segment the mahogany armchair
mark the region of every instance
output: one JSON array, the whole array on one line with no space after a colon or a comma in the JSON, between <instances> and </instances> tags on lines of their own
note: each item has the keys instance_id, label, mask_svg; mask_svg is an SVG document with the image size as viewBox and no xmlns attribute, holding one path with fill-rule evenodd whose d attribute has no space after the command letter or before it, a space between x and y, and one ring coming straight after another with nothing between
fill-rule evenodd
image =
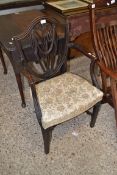
<instances>
[{"instance_id":1,"label":"mahogany armchair","mask_svg":"<svg viewBox=\"0 0 117 175\"><path fill-rule=\"evenodd\" d=\"M4 72L4 74L7 74L7 70L6 66L3 55L1 48L0 49L0 56L1 62L3 66Z\"/></svg>"},{"instance_id":2,"label":"mahogany armchair","mask_svg":"<svg viewBox=\"0 0 117 175\"><path fill-rule=\"evenodd\" d=\"M107 102L112 106L114 107L115 113L116 125L117 123L117 11L116 7L110 14L108 11L108 9L116 3L117 3L115 0L115 2L110 0L106 1L103 1L103 3L101 4L91 4L89 7L90 11L91 27L92 39L96 58L93 63L93 69L97 64L100 70L101 82L100 81L101 88L104 93L103 103ZM99 13L101 12L97 10L97 6L98 7L102 5L105 6L105 11L102 16L102 14ZM98 77L94 76L92 78L93 80L97 80L95 79Z\"/></svg>"},{"instance_id":3,"label":"mahogany armchair","mask_svg":"<svg viewBox=\"0 0 117 175\"><path fill-rule=\"evenodd\" d=\"M14 37L14 42L19 59L22 65L22 69L21 73L28 79L29 84L32 91L32 95L37 119L41 128L44 142L45 153L48 154L49 152L49 146L52 134L53 128L57 125L73 118L88 110L93 107L93 112L91 116L91 121L90 126L93 127L95 123L98 112L100 108L100 102L102 98L103 93L83 78L79 76L66 71L66 67L68 47L70 46L69 41L68 34L69 30L67 24L62 24L58 23L55 19L50 19L46 17L41 18L36 18L30 25L25 32L18 36ZM25 52L27 48L28 52ZM24 47L24 42L25 44L25 50Z\"/></svg>"}]
</instances>

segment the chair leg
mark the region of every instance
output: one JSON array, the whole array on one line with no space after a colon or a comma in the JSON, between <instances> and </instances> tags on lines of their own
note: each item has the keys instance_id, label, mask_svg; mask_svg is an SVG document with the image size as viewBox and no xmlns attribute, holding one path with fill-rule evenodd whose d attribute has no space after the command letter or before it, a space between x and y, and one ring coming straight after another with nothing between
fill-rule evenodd
<instances>
[{"instance_id":1,"label":"chair leg","mask_svg":"<svg viewBox=\"0 0 117 175\"><path fill-rule=\"evenodd\" d=\"M113 104L115 112L116 128L117 126L117 84L115 80L111 79L111 84L112 96Z\"/></svg>"},{"instance_id":2,"label":"chair leg","mask_svg":"<svg viewBox=\"0 0 117 175\"><path fill-rule=\"evenodd\" d=\"M115 114L116 126L117 128L117 105L114 110L115 110Z\"/></svg>"},{"instance_id":3,"label":"chair leg","mask_svg":"<svg viewBox=\"0 0 117 175\"><path fill-rule=\"evenodd\" d=\"M40 124L43 137L44 145L44 150L45 154L48 154L50 149L50 144L52 136L52 133L53 127L47 128L49 129L44 129L41 124Z\"/></svg>"},{"instance_id":4,"label":"chair leg","mask_svg":"<svg viewBox=\"0 0 117 175\"><path fill-rule=\"evenodd\" d=\"M49 127L51 128L44 129L41 122L42 113L41 110L40 105L37 98L35 86L33 84L29 85L31 86L32 93L34 104L36 114L38 122L41 128L43 138L44 144L44 150L45 154L48 154L49 152L50 147L50 143L52 136L52 131L54 127Z\"/></svg>"},{"instance_id":5,"label":"chair leg","mask_svg":"<svg viewBox=\"0 0 117 175\"><path fill-rule=\"evenodd\" d=\"M4 70L4 74L7 74L7 70L6 66L2 52L1 47L0 49L0 56L1 60Z\"/></svg>"},{"instance_id":6,"label":"chair leg","mask_svg":"<svg viewBox=\"0 0 117 175\"><path fill-rule=\"evenodd\" d=\"M23 108L26 107L25 99L22 85L21 77L20 73L16 74L15 74L18 86L21 98L22 102L22 106Z\"/></svg>"},{"instance_id":7,"label":"chair leg","mask_svg":"<svg viewBox=\"0 0 117 175\"><path fill-rule=\"evenodd\" d=\"M96 122L97 116L101 106L101 102L98 102L93 108L93 114L92 112L91 118L90 127L94 127Z\"/></svg>"}]
</instances>

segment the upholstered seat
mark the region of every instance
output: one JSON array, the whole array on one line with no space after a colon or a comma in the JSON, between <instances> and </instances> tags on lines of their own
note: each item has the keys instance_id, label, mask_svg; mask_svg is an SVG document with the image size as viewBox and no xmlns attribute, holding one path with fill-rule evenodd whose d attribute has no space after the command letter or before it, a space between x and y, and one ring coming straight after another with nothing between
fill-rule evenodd
<instances>
[{"instance_id":1,"label":"upholstered seat","mask_svg":"<svg viewBox=\"0 0 117 175\"><path fill-rule=\"evenodd\" d=\"M39 99L40 104L42 113L42 124L45 130L46 129L54 125L56 125L72 118L86 111L93 106L102 99L103 93L95 87L93 86L86 80L77 75L70 73L66 73L64 74L56 77L38 84L36 85L36 89L37 95Z\"/></svg>"}]
</instances>

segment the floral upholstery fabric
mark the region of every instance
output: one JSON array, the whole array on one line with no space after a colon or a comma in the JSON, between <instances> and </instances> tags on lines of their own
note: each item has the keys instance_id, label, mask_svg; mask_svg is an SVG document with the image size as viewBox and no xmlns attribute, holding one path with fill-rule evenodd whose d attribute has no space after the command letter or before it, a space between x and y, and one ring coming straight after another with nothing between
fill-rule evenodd
<instances>
[{"instance_id":1,"label":"floral upholstery fabric","mask_svg":"<svg viewBox=\"0 0 117 175\"><path fill-rule=\"evenodd\" d=\"M70 73L66 73L64 74L56 77L38 84L36 87L37 94L41 108L42 114L42 126L46 129L57 124L61 123L74 117L86 111L102 99L103 93L99 90L93 86L86 80L77 75Z\"/></svg>"}]
</instances>

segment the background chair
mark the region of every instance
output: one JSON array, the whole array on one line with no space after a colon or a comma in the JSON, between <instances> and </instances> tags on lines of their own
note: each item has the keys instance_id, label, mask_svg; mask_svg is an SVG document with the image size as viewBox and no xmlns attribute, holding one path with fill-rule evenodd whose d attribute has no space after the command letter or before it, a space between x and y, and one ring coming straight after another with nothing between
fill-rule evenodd
<instances>
[{"instance_id":1,"label":"background chair","mask_svg":"<svg viewBox=\"0 0 117 175\"><path fill-rule=\"evenodd\" d=\"M0 56L1 62L3 66L4 72L4 74L7 74L7 70L6 66L3 55L1 48L0 49Z\"/></svg>"},{"instance_id":2,"label":"background chair","mask_svg":"<svg viewBox=\"0 0 117 175\"><path fill-rule=\"evenodd\" d=\"M107 102L112 106L113 106L115 110L115 114L116 122L117 124L117 11L116 9L112 9L114 10L110 12L111 6L114 6L115 3L113 3L109 0L107 1L103 1L103 3L101 4L100 3L92 4L89 6L90 11L91 27L92 39L96 58L93 63L92 67L95 69L95 66L98 65L100 72L98 76L98 78L100 74L101 78L101 83L100 83L102 91L104 92L104 96L103 101L104 103ZM99 7L101 7L101 5L106 6L105 7L105 10L102 15L97 9ZM97 78L94 75L93 80Z\"/></svg>"},{"instance_id":3,"label":"background chair","mask_svg":"<svg viewBox=\"0 0 117 175\"><path fill-rule=\"evenodd\" d=\"M21 73L28 79L30 87L31 87L35 110L38 121L41 127L44 142L45 154L49 153L49 144L51 139L52 133L53 128L57 125L79 115L94 106L90 126L93 127L95 123L98 112L100 108L100 102L102 98L103 94L100 90L93 86L86 80L79 76L66 71L67 54L68 50L68 46L70 46L68 36L69 32L67 24L61 24L54 19L50 19L46 17L42 18L36 18L31 24L25 32L18 36L14 37L14 43L16 47L17 55L22 65L22 69Z\"/></svg>"}]
</instances>

